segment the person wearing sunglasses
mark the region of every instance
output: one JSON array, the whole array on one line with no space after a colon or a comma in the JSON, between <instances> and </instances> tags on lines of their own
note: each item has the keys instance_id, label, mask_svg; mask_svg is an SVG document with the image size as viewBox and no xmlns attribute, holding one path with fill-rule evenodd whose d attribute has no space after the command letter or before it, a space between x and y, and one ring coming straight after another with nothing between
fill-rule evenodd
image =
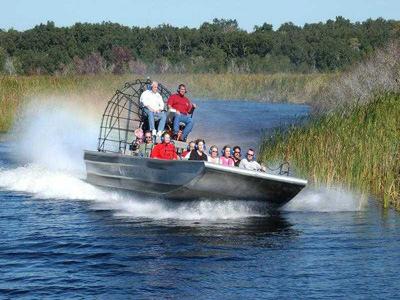
<instances>
[{"instance_id":1,"label":"person wearing sunglasses","mask_svg":"<svg viewBox=\"0 0 400 300\"><path fill-rule=\"evenodd\" d=\"M140 144L139 149L139 156L148 158L149 157L154 146L152 134L153 133L149 130L144 132L144 143Z\"/></svg>"},{"instance_id":2,"label":"person wearing sunglasses","mask_svg":"<svg viewBox=\"0 0 400 300\"><path fill-rule=\"evenodd\" d=\"M218 155L218 147L216 145L212 145L210 148L209 152L208 161L209 162L217 164L220 164L220 159Z\"/></svg>"},{"instance_id":3,"label":"person wearing sunglasses","mask_svg":"<svg viewBox=\"0 0 400 300\"><path fill-rule=\"evenodd\" d=\"M260 164L254 159L255 155L255 153L254 149L251 148L247 150L246 157L240 161L239 168L256 171L261 171L263 170Z\"/></svg>"},{"instance_id":4,"label":"person wearing sunglasses","mask_svg":"<svg viewBox=\"0 0 400 300\"><path fill-rule=\"evenodd\" d=\"M225 145L222 150L222 155L220 158L220 164L224 166L228 166L232 167L234 166L234 162L231 156L231 146L227 145Z\"/></svg>"},{"instance_id":5,"label":"person wearing sunglasses","mask_svg":"<svg viewBox=\"0 0 400 300\"><path fill-rule=\"evenodd\" d=\"M232 158L234 162L234 166L239 167L239 166L241 159L241 150L240 146L236 146L234 147L233 148L233 154Z\"/></svg>"}]
</instances>

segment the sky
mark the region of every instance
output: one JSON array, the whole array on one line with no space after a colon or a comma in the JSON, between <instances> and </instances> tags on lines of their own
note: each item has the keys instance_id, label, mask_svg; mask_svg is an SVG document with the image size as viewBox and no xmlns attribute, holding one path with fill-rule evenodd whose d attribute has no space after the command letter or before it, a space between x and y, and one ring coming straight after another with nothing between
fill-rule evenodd
<instances>
[{"instance_id":1,"label":"sky","mask_svg":"<svg viewBox=\"0 0 400 300\"><path fill-rule=\"evenodd\" d=\"M353 21L363 21L369 18L375 19L379 17L390 19L400 20L400 0L276 0L272 1L268 0L196 0L150 0L146 1L126 0L1 0L0 19L0 29L8 29L25 30L48 21L54 21L57 26L70 26L77 22L98 23L104 21L109 21L129 26L154 27L164 23L179 27L198 27L205 22L211 22L214 18L235 19L239 22L239 27L248 31L252 31L255 25L261 25L265 22L272 24L276 30L281 24L289 21L301 26L307 23L313 23L333 19L337 16L342 16Z\"/></svg>"}]
</instances>

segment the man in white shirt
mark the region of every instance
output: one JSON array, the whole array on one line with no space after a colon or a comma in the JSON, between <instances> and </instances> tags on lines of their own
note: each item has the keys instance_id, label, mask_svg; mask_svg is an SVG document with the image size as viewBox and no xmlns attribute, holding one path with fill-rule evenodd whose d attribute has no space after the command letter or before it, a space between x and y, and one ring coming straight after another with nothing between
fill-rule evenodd
<instances>
[{"instance_id":1,"label":"man in white shirt","mask_svg":"<svg viewBox=\"0 0 400 300\"><path fill-rule=\"evenodd\" d=\"M256 161L254 159L255 151L251 148L247 151L246 158L242 159L239 164L239 168L256 171L264 171L264 170L260 164Z\"/></svg>"},{"instance_id":2,"label":"man in white shirt","mask_svg":"<svg viewBox=\"0 0 400 300\"><path fill-rule=\"evenodd\" d=\"M158 82L153 81L151 85L151 90L146 90L141 94L140 101L144 107L144 111L148 117L149 128L152 132L152 135L156 135L161 136L164 130L167 116L164 110L165 106L162 96L158 92ZM158 130L156 133L155 126L155 120L159 120Z\"/></svg>"}]
</instances>

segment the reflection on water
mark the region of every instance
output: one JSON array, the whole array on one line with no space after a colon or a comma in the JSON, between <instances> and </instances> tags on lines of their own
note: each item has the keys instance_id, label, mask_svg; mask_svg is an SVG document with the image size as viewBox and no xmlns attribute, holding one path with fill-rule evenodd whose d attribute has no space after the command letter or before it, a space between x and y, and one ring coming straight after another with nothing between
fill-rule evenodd
<instances>
[{"instance_id":1,"label":"reflection on water","mask_svg":"<svg viewBox=\"0 0 400 300\"><path fill-rule=\"evenodd\" d=\"M250 217L234 220L202 220L198 221L182 220L143 220L141 224L144 227L157 225L162 232L160 235L166 234L179 235L184 235L200 237L208 237L212 239L216 237L221 241L228 241L243 236L261 236L265 237L278 235L285 236L296 235L295 231L291 228L292 226L288 221L277 212L275 215L267 215L263 217ZM127 223L137 227L138 224L138 219L131 223L129 219L125 219Z\"/></svg>"}]
</instances>

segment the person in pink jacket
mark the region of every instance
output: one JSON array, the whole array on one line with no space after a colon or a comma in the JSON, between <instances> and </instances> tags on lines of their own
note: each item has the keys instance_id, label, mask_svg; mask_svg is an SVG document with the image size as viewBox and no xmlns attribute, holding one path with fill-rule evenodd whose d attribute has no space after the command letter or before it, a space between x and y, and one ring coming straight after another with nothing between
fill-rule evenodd
<instances>
[{"instance_id":1,"label":"person in pink jacket","mask_svg":"<svg viewBox=\"0 0 400 300\"><path fill-rule=\"evenodd\" d=\"M222 154L220 158L220 163L221 165L233 167L234 165L234 161L231 157L231 148L229 145L225 145L222 150Z\"/></svg>"}]
</instances>

